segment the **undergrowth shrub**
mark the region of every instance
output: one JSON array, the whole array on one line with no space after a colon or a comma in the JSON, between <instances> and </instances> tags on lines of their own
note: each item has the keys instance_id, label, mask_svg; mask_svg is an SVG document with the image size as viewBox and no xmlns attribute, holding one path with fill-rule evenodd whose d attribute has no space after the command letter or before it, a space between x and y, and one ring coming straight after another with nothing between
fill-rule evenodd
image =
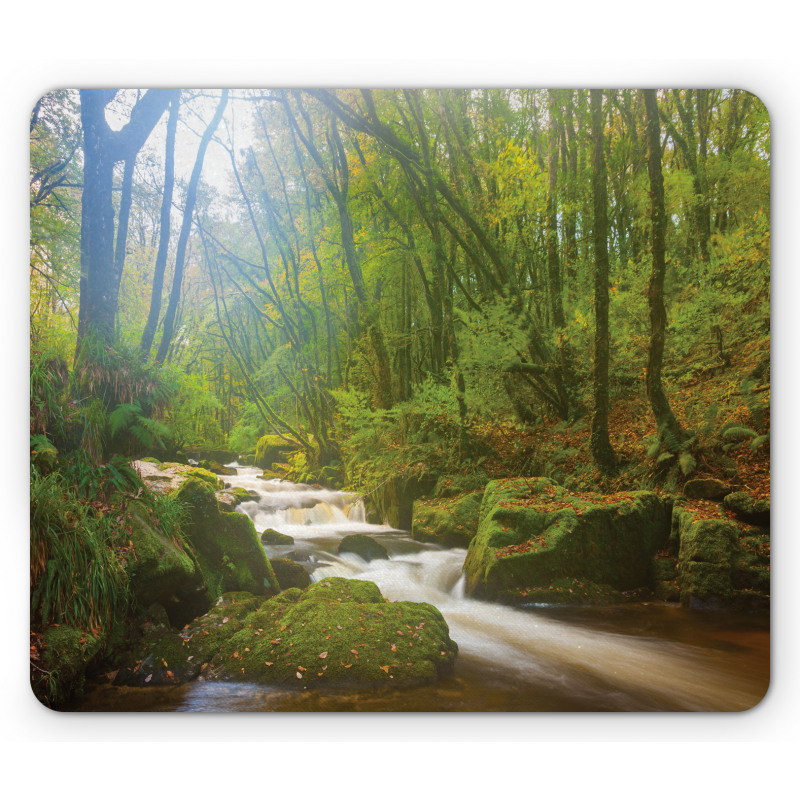
<instances>
[{"instance_id":1,"label":"undergrowth shrub","mask_svg":"<svg viewBox=\"0 0 800 800\"><path fill-rule=\"evenodd\" d=\"M486 447L481 438L475 435L470 426L460 421L456 396L450 386L429 379L420 387L412 398L387 410L369 408L367 396L353 390L332 392L337 405L337 432L344 454L348 486L357 491L370 492L391 478L468 474L478 470L486 455Z\"/></svg>"},{"instance_id":2,"label":"undergrowth shrub","mask_svg":"<svg viewBox=\"0 0 800 800\"><path fill-rule=\"evenodd\" d=\"M116 546L109 517L83 502L69 480L57 472L42 476L32 468L30 486L30 536L31 624L44 627L51 623L66 624L84 630L110 628L128 606L129 598L125 571L114 550Z\"/></svg>"}]
</instances>

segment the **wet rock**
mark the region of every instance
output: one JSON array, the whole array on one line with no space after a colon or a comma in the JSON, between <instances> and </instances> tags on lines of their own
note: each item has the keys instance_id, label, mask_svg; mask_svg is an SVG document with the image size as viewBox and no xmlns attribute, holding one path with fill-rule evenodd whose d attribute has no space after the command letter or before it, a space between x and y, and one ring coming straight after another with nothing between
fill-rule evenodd
<instances>
[{"instance_id":1,"label":"wet rock","mask_svg":"<svg viewBox=\"0 0 800 800\"><path fill-rule=\"evenodd\" d=\"M282 591L291 588L306 589L311 583L311 579L308 572L298 563L287 558L272 558L270 562Z\"/></svg>"},{"instance_id":2,"label":"wet rock","mask_svg":"<svg viewBox=\"0 0 800 800\"><path fill-rule=\"evenodd\" d=\"M650 585L653 556L666 541L669 533L669 505L652 492L624 492L609 496L571 493L548 478L496 480L488 484L480 507L477 532L470 543L464 567L467 593L478 597L523 602L533 591L554 586L556 581L577 580L620 592ZM562 593L563 599L568 601L580 596L574 591Z\"/></svg>"},{"instance_id":3,"label":"wet rock","mask_svg":"<svg viewBox=\"0 0 800 800\"><path fill-rule=\"evenodd\" d=\"M698 519L687 509L676 509L673 514L673 526L679 538L678 576L681 604L697 608L737 608L752 610L768 607L770 586L769 563L769 534L766 530L745 526L734 520L720 518Z\"/></svg>"},{"instance_id":4,"label":"wet rock","mask_svg":"<svg viewBox=\"0 0 800 800\"><path fill-rule=\"evenodd\" d=\"M243 514L220 511L213 489L206 483L196 478L190 478L180 485L175 495L178 500L186 503L189 509L189 521L185 529L186 539L195 554L212 596L218 596L228 591L246 591L256 594L267 595L275 593L275 578L268 559L250 518Z\"/></svg>"},{"instance_id":5,"label":"wet rock","mask_svg":"<svg viewBox=\"0 0 800 800\"><path fill-rule=\"evenodd\" d=\"M363 534L352 534L344 537L341 541L338 548L338 553L353 553L368 561L376 559L388 559L389 555L388 550L381 544L373 539L373 538Z\"/></svg>"},{"instance_id":6,"label":"wet rock","mask_svg":"<svg viewBox=\"0 0 800 800\"><path fill-rule=\"evenodd\" d=\"M223 466L217 461L207 459L203 459L196 465L217 475L234 476L237 474L236 468Z\"/></svg>"},{"instance_id":7,"label":"wet rock","mask_svg":"<svg viewBox=\"0 0 800 800\"><path fill-rule=\"evenodd\" d=\"M260 536L262 543L269 545L289 545L294 543L294 538L288 535L279 532L270 528L264 531Z\"/></svg>"},{"instance_id":8,"label":"wet rock","mask_svg":"<svg viewBox=\"0 0 800 800\"><path fill-rule=\"evenodd\" d=\"M175 540L161 531L155 524L147 507L139 501L131 501L126 508L126 527L129 538L133 545L133 557L127 561L126 569L132 594L141 608L157 603L164 607L171 623L177 626L206 611L212 600L206 586L204 576L194 554L179 540Z\"/></svg>"}]
</instances>

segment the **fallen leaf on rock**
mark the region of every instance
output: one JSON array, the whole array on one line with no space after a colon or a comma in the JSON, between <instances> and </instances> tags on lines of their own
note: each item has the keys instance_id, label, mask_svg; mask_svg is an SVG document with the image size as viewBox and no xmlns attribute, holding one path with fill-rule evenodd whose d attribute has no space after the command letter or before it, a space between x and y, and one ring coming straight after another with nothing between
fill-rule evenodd
<instances>
[{"instance_id":1,"label":"fallen leaf on rock","mask_svg":"<svg viewBox=\"0 0 800 800\"><path fill-rule=\"evenodd\" d=\"M265 665L270 666L271 666L275 663L274 662L264 661Z\"/></svg>"},{"instance_id":2,"label":"fallen leaf on rock","mask_svg":"<svg viewBox=\"0 0 800 800\"><path fill-rule=\"evenodd\" d=\"M329 652L325 651L321 653L320 652L319 657L321 659L323 659L327 657L328 653Z\"/></svg>"}]
</instances>

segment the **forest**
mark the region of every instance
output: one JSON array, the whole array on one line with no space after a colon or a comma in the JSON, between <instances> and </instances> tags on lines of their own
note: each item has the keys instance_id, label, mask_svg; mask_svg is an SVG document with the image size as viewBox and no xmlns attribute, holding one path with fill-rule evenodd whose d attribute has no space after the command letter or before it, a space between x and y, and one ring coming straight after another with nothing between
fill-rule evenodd
<instances>
[{"instance_id":1,"label":"forest","mask_svg":"<svg viewBox=\"0 0 800 800\"><path fill-rule=\"evenodd\" d=\"M258 485L318 487L342 497L343 531L369 540L357 557L371 564L392 535L460 555L454 571L469 598L522 611L533 601L553 607L649 602L683 610L718 609L768 621L770 459L770 121L762 101L739 89L384 89L56 90L37 101L30 118L30 388L31 682L38 699L54 708L70 707L93 684L177 686L198 677L174 667L179 629L210 628L218 596L237 633L185 658L218 680L233 680L229 660L255 681L284 655L243 644L245 631L267 629L266 615L320 615L337 588L353 607L386 602L348 572L319 572L287 544ZM451 673L465 651L445 610L399 596L391 605L417 621L432 649L426 660L367 672L356 626L338 669L321 632L286 656L288 682L310 682L310 658L332 664L319 681L416 684ZM335 501L315 499L318 521Z\"/></svg>"}]
</instances>

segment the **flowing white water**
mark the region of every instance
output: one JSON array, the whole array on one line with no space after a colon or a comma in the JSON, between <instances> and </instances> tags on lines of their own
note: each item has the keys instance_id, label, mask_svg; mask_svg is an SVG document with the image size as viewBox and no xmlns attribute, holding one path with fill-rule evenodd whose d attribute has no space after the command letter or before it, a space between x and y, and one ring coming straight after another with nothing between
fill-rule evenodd
<instances>
[{"instance_id":1,"label":"flowing white water","mask_svg":"<svg viewBox=\"0 0 800 800\"><path fill-rule=\"evenodd\" d=\"M290 557L304 564L315 581L324 577L339 576L374 581L387 599L429 602L441 611L459 648L459 661L479 669L486 681L559 693L588 708L651 710L744 710L760 701L764 689L749 673L743 675L726 652L657 637L611 632L550 618L544 610L512 608L465 598L462 570L466 550L447 550L413 541L407 533L365 521L363 502L345 493L273 480L260 480L258 469L239 467L237 476L226 479L233 485L256 491L260 499L241 504L236 510L250 515L259 533L268 527L294 537L294 545L266 547L268 557ZM366 562L354 554L338 555L337 550L343 535L364 532L382 543L390 551L390 559Z\"/></svg>"}]
</instances>

